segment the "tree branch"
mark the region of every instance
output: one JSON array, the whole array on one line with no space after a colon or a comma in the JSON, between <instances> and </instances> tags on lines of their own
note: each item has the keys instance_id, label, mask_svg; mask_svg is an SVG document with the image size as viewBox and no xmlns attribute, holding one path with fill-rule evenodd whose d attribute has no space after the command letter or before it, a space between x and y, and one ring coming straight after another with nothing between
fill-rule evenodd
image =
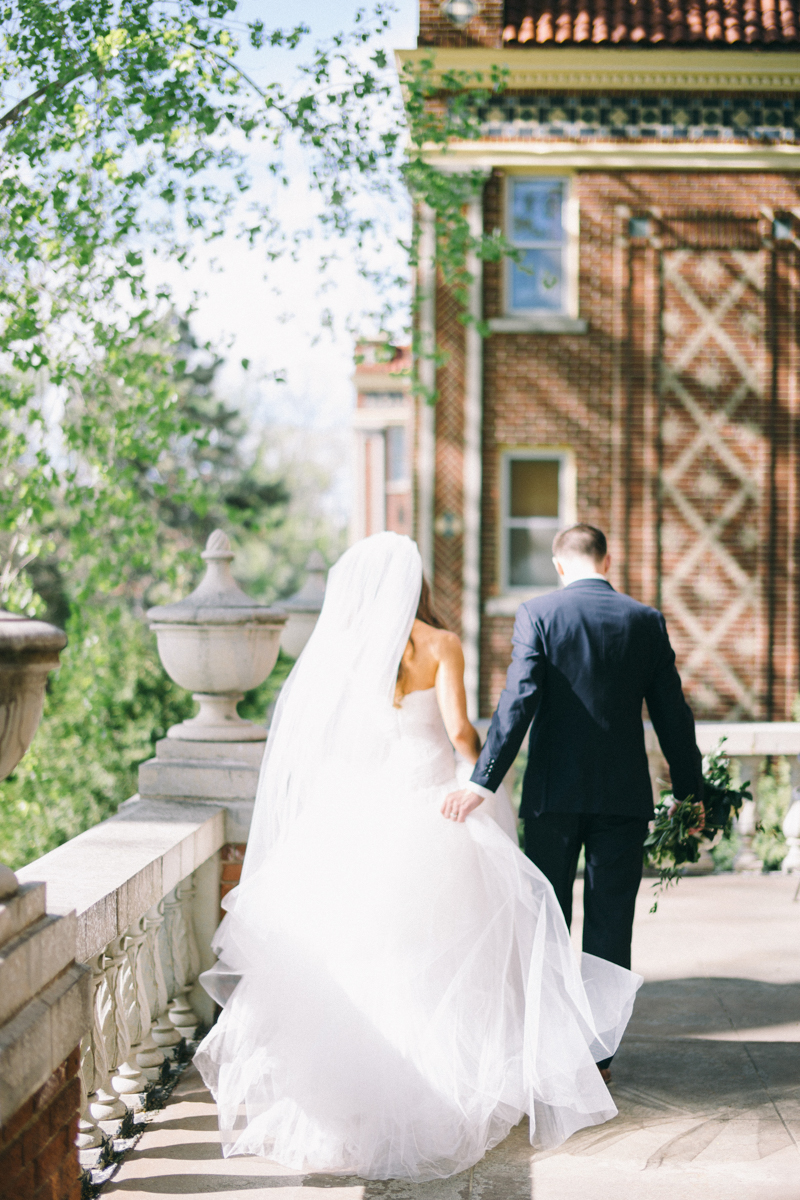
<instances>
[{"instance_id":1,"label":"tree branch","mask_svg":"<svg viewBox=\"0 0 800 1200\"><path fill-rule=\"evenodd\" d=\"M0 118L0 131L17 122L28 107L42 97L65 87L75 79L91 71L91 66L83 65L68 75L45 85L21 100L4 114Z\"/></svg>"}]
</instances>

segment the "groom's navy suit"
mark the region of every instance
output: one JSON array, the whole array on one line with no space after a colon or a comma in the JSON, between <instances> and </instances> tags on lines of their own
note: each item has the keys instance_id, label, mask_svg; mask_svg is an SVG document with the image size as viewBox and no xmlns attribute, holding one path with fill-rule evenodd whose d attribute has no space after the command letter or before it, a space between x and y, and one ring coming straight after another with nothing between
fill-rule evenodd
<instances>
[{"instance_id":1,"label":"groom's navy suit","mask_svg":"<svg viewBox=\"0 0 800 1200\"><path fill-rule=\"evenodd\" d=\"M634 901L641 880L643 843L654 807L641 717L644 700L670 770L675 797L702 797L702 762L695 740L694 718L685 700L662 613L616 591L604 578L579 579L561 590L522 604L518 611L513 636L513 655L506 682L471 781L494 792L514 761L529 725L531 730L520 812L525 821L525 852L552 882L568 923L571 919L573 886L581 845L586 851L583 949L629 968Z\"/></svg>"}]
</instances>

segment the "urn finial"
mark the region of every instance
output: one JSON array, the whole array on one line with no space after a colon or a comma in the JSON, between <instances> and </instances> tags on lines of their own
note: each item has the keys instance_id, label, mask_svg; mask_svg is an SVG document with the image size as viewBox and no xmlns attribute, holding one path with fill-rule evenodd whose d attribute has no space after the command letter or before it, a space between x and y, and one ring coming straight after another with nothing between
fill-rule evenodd
<instances>
[{"instance_id":1,"label":"urn finial","mask_svg":"<svg viewBox=\"0 0 800 1200\"><path fill-rule=\"evenodd\" d=\"M223 530L214 530L209 537L201 557L206 563L206 573L197 588L185 599L169 605L154 607L146 613L157 636L159 655L168 674L180 686L192 691L201 708L197 716L169 729L168 738L203 742L264 741L267 729L237 716L236 706L246 692L262 683L272 671L278 654L281 632L287 615L249 597L236 582L229 566L235 555Z\"/></svg>"}]
</instances>

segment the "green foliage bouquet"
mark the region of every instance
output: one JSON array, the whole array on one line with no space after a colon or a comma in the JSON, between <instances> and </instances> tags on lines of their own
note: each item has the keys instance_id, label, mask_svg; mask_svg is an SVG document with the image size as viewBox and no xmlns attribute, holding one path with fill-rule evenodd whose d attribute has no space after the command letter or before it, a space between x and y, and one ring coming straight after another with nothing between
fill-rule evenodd
<instances>
[{"instance_id":1,"label":"green foliage bouquet","mask_svg":"<svg viewBox=\"0 0 800 1200\"><path fill-rule=\"evenodd\" d=\"M658 870L659 878L655 886L658 893L681 878L686 866L699 860L702 840L713 842L721 832L723 838L730 837L734 822L745 800L752 799L748 780L736 789L732 783L729 758L723 749L724 736L715 748L704 760L704 798L703 807L690 796L678 802L669 789L662 790L660 803L656 807L655 816L644 844L645 865ZM655 913L658 903L657 898L650 911Z\"/></svg>"}]
</instances>

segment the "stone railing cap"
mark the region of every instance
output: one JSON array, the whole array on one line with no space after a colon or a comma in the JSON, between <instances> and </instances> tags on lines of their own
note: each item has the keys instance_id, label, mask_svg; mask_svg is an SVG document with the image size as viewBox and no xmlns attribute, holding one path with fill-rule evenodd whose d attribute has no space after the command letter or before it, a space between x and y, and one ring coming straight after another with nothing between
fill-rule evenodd
<instances>
[{"instance_id":1,"label":"stone railing cap","mask_svg":"<svg viewBox=\"0 0 800 1200\"><path fill-rule=\"evenodd\" d=\"M15 657L20 654L38 651L59 651L67 645L67 638L64 631L49 623L34 619L0 610L0 658Z\"/></svg>"}]
</instances>

